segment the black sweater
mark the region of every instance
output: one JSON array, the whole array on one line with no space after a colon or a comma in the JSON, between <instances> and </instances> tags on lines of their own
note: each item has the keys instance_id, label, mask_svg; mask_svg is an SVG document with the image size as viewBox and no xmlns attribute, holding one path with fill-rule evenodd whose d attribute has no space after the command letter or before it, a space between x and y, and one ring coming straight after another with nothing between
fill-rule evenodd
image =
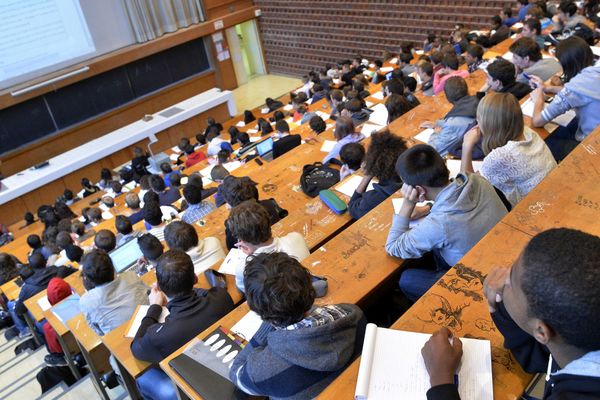
<instances>
[{"instance_id":1,"label":"black sweater","mask_svg":"<svg viewBox=\"0 0 600 400\"><path fill-rule=\"evenodd\" d=\"M163 309L157 305L151 305L146 315L142 320L141 324L131 345L132 355L141 360L157 363L178 349L232 310L234 306L233 301L225 289L214 287L209 290L203 289L195 289L189 294L176 297L166 305L170 313L163 324L157 322Z\"/></svg>"},{"instance_id":2,"label":"black sweater","mask_svg":"<svg viewBox=\"0 0 600 400\"><path fill-rule=\"evenodd\" d=\"M355 191L351 198L348 206L351 217L355 219L359 219L384 201L390 196L401 188L402 183L398 182L387 182L383 181L378 183L373 184L373 189L365 192L361 194Z\"/></svg>"},{"instance_id":3,"label":"black sweater","mask_svg":"<svg viewBox=\"0 0 600 400\"><path fill-rule=\"evenodd\" d=\"M491 314L494 322L504 337L504 345L514 356L525 371L532 373L547 372L550 353L547 347L538 342L530 335L521 329L511 318L501 302L496 313ZM543 400L600 400L600 377L577 375L562 373L557 375L551 374L549 379L546 383ZM427 400L459 400L460 398L456 385L451 384L432 387L427 393ZM560 369L554 361L551 369L553 373Z\"/></svg>"}]
</instances>

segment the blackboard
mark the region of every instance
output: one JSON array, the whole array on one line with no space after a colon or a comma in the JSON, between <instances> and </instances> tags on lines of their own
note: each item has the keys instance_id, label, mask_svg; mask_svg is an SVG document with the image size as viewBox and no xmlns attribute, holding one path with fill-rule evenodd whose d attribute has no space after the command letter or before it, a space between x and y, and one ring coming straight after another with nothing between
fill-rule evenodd
<instances>
[{"instance_id":1,"label":"blackboard","mask_svg":"<svg viewBox=\"0 0 600 400\"><path fill-rule=\"evenodd\" d=\"M174 47L59 89L0 111L0 155L50 135L56 134L63 130L117 108L137 99L173 84L209 70L210 65L203 39L200 38Z\"/></svg>"}]
</instances>

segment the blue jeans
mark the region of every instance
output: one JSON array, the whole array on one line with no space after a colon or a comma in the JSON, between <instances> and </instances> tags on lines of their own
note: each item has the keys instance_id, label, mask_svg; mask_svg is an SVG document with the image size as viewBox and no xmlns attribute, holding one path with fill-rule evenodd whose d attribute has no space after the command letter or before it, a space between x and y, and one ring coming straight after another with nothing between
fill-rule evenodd
<instances>
[{"instance_id":1,"label":"blue jeans","mask_svg":"<svg viewBox=\"0 0 600 400\"><path fill-rule=\"evenodd\" d=\"M448 271L442 269L430 270L415 268L413 269L408 269L403 272L400 278L399 284L400 288L405 295L411 302L415 302L444 275Z\"/></svg>"},{"instance_id":2,"label":"blue jeans","mask_svg":"<svg viewBox=\"0 0 600 400\"><path fill-rule=\"evenodd\" d=\"M17 315L15 311L15 309L16 301L8 301L7 305L8 307L8 311L12 318L16 328L18 330L19 334L25 334L28 330L29 329L27 324L23 317Z\"/></svg>"},{"instance_id":3,"label":"blue jeans","mask_svg":"<svg viewBox=\"0 0 600 400\"><path fill-rule=\"evenodd\" d=\"M156 367L152 367L147 371L136 379L136 383L141 395L147 400L177 400L177 395L175 387L172 381L163 371Z\"/></svg>"},{"instance_id":4,"label":"blue jeans","mask_svg":"<svg viewBox=\"0 0 600 400\"><path fill-rule=\"evenodd\" d=\"M567 127L559 126L545 141L557 162L562 161L580 142L575 139L575 135L578 129L578 118L574 118Z\"/></svg>"}]
</instances>

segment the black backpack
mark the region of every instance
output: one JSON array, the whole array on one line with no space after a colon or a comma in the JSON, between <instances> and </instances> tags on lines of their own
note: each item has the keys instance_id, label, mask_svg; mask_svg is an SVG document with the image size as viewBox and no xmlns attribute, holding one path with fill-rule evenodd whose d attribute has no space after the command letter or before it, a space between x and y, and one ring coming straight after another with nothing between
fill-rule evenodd
<instances>
[{"instance_id":1,"label":"black backpack","mask_svg":"<svg viewBox=\"0 0 600 400\"><path fill-rule=\"evenodd\" d=\"M320 161L313 164L308 164L304 166L300 181L301 186L304 193L311 197L316 197L322 189L323 190L328 189L340 181L340 174L338 170L325 166Z\"/></svg>"}]
</instances>

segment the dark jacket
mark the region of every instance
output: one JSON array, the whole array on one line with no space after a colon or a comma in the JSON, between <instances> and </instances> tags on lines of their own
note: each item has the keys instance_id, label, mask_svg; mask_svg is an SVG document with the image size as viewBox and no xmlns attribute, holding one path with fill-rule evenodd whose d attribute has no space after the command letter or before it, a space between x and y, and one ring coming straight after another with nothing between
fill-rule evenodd
<instances>
[{"instance_id":1,"label":"dark jacket","mask_svg":"<svg viewBox=\"0 0 600 400\"><path fill-rule=\"evenodd\" d=\"M24 279L24 283L21 289L15 305L15 310L18 316L28 312L23 302L26 300L40 292L46 289L50 280L55 277L64 278L77 270L66 266L57 267L55 266L49 266L49 267L37 269L33 269L33 274Z\"/></svg>"},{"instance_id":2,"label":"dark jacket","mask_svg":"<svg viewBox=\"0 0 600 400\"><path fill-rule=\"evenodd\" d=\"M398 182L389 182L383 181L378 183L373 183L373 190L369 190L361 194L355 191L351 198L348 206L351 217L355 219L359 219L384 201L390 196L401 188L402 183Z\"/></svg>"},{"instance_id":3,"label":"dark jacket","mask_svg":"<svg viewBox=\"0 0 600 400\"><path fill-rule=\"evenodd\" d=\"M372 112L366 109L362 109L362 110L352 113L351 117L353 122L355 126L357 126L369 120L370 116Z\"/></svg>"},{"instance_id":4,"label":"dark jacket","mask_svg":"<svg viewBox=\"0 0 600 400\"><path fill-rule=\"evenodd\" d=\"M313 94L311 104L313 104L327 97L327 91L325 90L323 90L319 92L316 92Z\"/></svg>"},{"instance_id":5,"label":"dark jacket","mask_svg":"<svg viewBox=\"0 0 600 400\"><path fill-rule=\"evenodd\" d=\"M138 178L144 175L148 175L149 173L146 167L149 166L148 156L143 155L145 156L140 156L133 159L132 160L131 166L133 171L137 181L138 180L140 179Z\"/></svg>"},{"instance_id":6,"label":"dark jacket","mask_svg":"<svg viewBox=\"0 0 600 400\"><path fill-rule=\"evenodd\" d=\"M168 206L172 205L175 201L179 200L181 197L179 190L170 188L166 190L161 193L158 194L159 198L159 202L161 206Z\"/></svg>"},{"instance_id":7,"label":"dark jacket","mask_svg":"<svg viewBox=\"0 0 600 400\"><path fill-rule=\"evenodd\" d=\"M518 100L520 100L531 92L532 88L528 85L524 84L520 82L515 82L502 88L499 92L506 93L510 93L514 95Z\"/></svg>"},{"instance_id":8,"label":"dark jacket","mask_svg":"<svg viewBox=\"0 0 600 400\"><path fill-rule=\"evenodd\" d=\"M133 213L129 216L128 217L131 222L132 225L134 225L138 222L144 219L143 210L144 209L140 209L139 211Z\"/></svg>"},{"instance_id":9,"label":"dark jacket","mask_svg":"<svg viewBox=\"0 0 600 400\"><path fill-rule=\"evenodd\" d=\"M589 368L593 365L597 366L600 361L600 351L589 352L581 358L573 361L562 369L553 361L549 380L545 383L543 400L600 400L600 378L596 367ZM504 347L510 350L513 355L525 371L532 373L546 372L550 355L548 348L535 340L531 335L521 329L511 318L501 302L497 311L492 314L493 321L504 337ZM460 400L456 385L441 385L431 388L427 393L428 400Z\"/></svg>"},{"instance_id":10,"label":"dark jacket","mask_svg":"<svg viewBox=\"0 0 600 400\"><path fill-rule=\"evenodd\" d=\"M151 305L146 315L142 320L141 324L131 345L131 351L136 358L150 362L157 363L188 342L232 310L234 306L232 299L224 288L214 287L209 290L203 289L194 289L192 293L174 298L166 306L170 313L162 325L158 320L162 311L161 307L157 305Z\"/></svg>"},{"instance_id":11,"label":"dark jacket","mask_svg":"<svg viewBox=\"0 0 600 400\"><path fill-rule=\"evenodd\" d=\"M288 135L281 138L274 142L272 151L273 159L275 159L296 147L300 145L302 140L300 134L295 134L293 135Z\"/></svg>"},{"instance_id":12,"label":"dark jacket","mask_svg":"<svg viewBox=\"0 0 600 400\"><path fill-rule=\"evenodd\" d=\"M267 211L269 213L271 226L276 223L288 215L288 211L280 207L274 199L260 200L259 202ZM226 244L229 251L236 246L237 240L233 235L225 223Z\"/></svg>"},{"instance_id":13,"label":"dark jacket","mask_svg":"<svg viewBox=\"0 0 600 400\"><path fill-rule=\"evenodd\" d=\"M494 34L489 37L489 46L494 46L505 40L509 38L511 33L510 28L505 25L501 25L495 32Z\"/></svg>"}]
</instances>

